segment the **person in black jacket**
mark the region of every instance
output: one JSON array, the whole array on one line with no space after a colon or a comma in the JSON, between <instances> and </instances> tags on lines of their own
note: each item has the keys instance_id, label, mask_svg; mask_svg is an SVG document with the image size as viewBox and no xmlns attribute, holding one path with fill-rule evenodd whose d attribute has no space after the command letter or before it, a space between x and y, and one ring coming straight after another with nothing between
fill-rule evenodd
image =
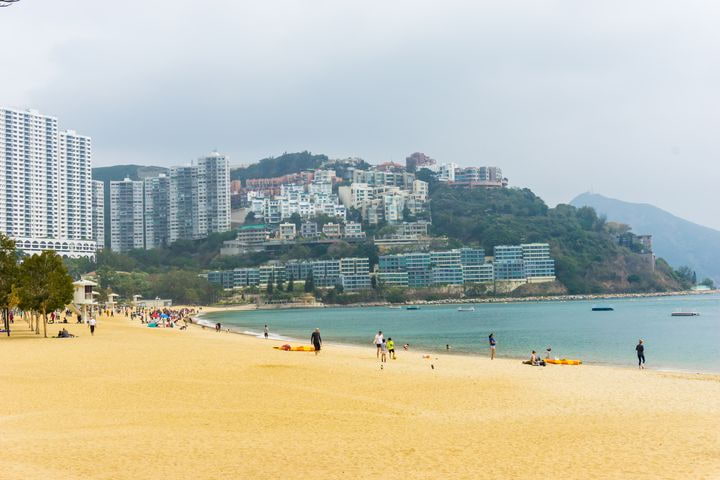
<instances>
[{"instance_id":1,"label":"person in black jacket","mask_svg":"<svg viewBox=\"0 0 720 480\"><path fill-rule=\"evenodd\" d=\"M315 354L317 355L321 348L322 342L322 340L320 334L319 328L316 328L314 332L312 333L311 338L311 342L313 345L315 349Z\"/></svg>"},{"instance_id":2,"label":"person in black jacket","mask_svg":"<svg viewBox=\"0 0 720 480\"><path fill-rule=\"evenodd\" d=\"M644 369L645 360L643 340L640 339L638 345L636 346L636 350L638 358L639 369Z\"/></svg>"}]
</instances>

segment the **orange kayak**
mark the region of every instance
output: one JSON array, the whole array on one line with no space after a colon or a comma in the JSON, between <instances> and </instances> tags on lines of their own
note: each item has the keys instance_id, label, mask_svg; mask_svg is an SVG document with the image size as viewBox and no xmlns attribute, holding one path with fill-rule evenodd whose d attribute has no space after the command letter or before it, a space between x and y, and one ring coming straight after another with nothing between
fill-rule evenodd
<instances>
[{"instance_id":1,"label":"orange kayak","mask_svg":"<svg viewBox=\"0 0 720 480\"><path fill-rule=\"evenodd\" d=\"M545 359L545 363L564 365L582 365L582 360L567 359Z\"/></svg>"},{"instance_id":2,"label":"orange kayak","mask_svg":"<svg viewBox=\"0 0 720 480\"><path fill-rule=\"evenodd\" d=\"M275 349L287 351L297 351L314 352L315 348L312 346L297 346L293 347L289 345L285 345L281 346L277 346L273 347Z\"/></svg>"}]
</instances>

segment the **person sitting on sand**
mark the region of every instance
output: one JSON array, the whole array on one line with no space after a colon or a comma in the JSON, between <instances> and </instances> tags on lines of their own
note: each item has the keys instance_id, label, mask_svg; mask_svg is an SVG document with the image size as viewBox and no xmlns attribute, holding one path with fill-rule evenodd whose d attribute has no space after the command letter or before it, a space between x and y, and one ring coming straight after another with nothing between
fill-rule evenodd
<instances>
[{"instance_id":1,"label":"person sitting on sand","mask_svg":"<svg viewBox=\"0 0 720 480\"><path fill-rule=\"evenodd\" d=\"M538 358L537 354L535 350L533 350L531 354L531 356L529 360L523 362L524 364L531 365L535 366L538 365Z\"/></svg>"},{"instance_id":2,"label":"person sitting on sand","mask_svg":"<svg viewBox=\"0 0 720 480\"><path fill-rule=\"evenodd\" d=\"M65 327L58 333L58 338L71 338L75 336L71 334L70 334Z\"/></svg>"}]
</instances>

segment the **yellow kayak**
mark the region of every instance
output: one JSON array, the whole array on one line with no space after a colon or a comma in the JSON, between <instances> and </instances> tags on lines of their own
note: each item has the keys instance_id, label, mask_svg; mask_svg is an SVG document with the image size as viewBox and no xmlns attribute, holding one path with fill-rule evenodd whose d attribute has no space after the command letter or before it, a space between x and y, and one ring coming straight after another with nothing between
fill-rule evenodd
<instances>
[{"instance_id":1,"label":"yellow kayak","mask_svg":"<svg viewBox=\"0 0 720 480\"><path fill-rule=\"evenodd\" d=\"M285 345L281 346L277 346L273 347L275 349L287 351L297 351L314 352L315 348L312 346L298 346L292 347L289 345Z\"/></svg>"},{"instance_id":2,"label":"yellow kayak","mask_svg":"<svg viewBox=\"0 0 720 480\"><path fill-rule=\"evenodd\" d=\"M564 365L582 365L582 360L565 359L545 359L545 363Z\"/></svg>"}]
</instances>

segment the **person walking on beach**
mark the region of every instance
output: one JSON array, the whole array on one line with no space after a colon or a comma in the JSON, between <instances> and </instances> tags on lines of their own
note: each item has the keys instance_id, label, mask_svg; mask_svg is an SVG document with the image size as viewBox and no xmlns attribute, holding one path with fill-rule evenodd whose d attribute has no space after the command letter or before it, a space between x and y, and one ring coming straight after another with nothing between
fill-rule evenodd
<instances>
[{"instance_id":1,"label":"person walking on beach","mask_svg":"<svg viewBox=\"0 0 720 480\"><path fill-rule=\"evenodd\" d=\"M89 320L89 326L91 334L92 335L94 336L94 333L96 325L96 320L94 316L91 316Z\"/></svg>"},{"instance_id":2,"label":"person walking on beach","mask_svg":"<svg viewBox=\"0 0 720 480\"><path fill-rule=\"evenodd\" d=\"M373 342L376 346L377 349L376 354L376 358L380 357L381 350L384 337L382 331L378 331L378 332L375 336Z\"/></svg>"},{"instance_id":3,"label":"person walking on beach","mask_svg":"<svg viewBox=\"0 0 720 480\"><path fill-rule=\"evenodd\" d=\"M385 339L383 339L381 345L381 362L386 364L387 360L387 356L388 348Z\"/></svg>"},{"instance_id":4,"label":"person walking on beach","mask_svg":"<svg viewBox=\"0 0 720 480\"><path fill-rule=\"evenodd\" d=\"M267 339L268 339L269 333L268 325L266 324L265 323L264 330L264 338Z\"/></svg>"},{"instance_id":5,"label":"person walking on beach","mask_svg":"<svg viewBox=\"0 0 720 480\"><path fill-rule=\"evenodd\" d=\"M322 342L322 341L319 328L316 328L312 334L311 337L311 342L315 349L315 355L317 355L321 348Z\"/></svg>"},{"instance_id":6,"label":"person walking on beach","mask_svg":"<svg viewBox=\"0 0 720 480\"><path fill-rule=\"evenodd\" d=\"M391 358L395 360L396 359L395 352L394 342L392 338L388 338L387 345L388 353L390 357Z\"/></svg>"},{"instance_id":7,"label":"person walking on beach","mask_svg":"<svg viewBox=\"0 0 720 480\"><path fill-rule=\"evenodd\" d=\"M643 340L641 339L640 339L638 344L636 347L636 353L637 351L639 369L644 369L645 360Z\"/></svg>"},{"instance_id":8,"label":"person walking on beach","mask_svg":"<svg viewBox=\"0 0 720 480\"><path fill-rule=\"evenodd\" d=\"M494 337L494 333L491 333L488 338L489 338L490 353L491 359L492 360L494 359L496 350L496 341Z\"/></svg>"}]
</instances>

